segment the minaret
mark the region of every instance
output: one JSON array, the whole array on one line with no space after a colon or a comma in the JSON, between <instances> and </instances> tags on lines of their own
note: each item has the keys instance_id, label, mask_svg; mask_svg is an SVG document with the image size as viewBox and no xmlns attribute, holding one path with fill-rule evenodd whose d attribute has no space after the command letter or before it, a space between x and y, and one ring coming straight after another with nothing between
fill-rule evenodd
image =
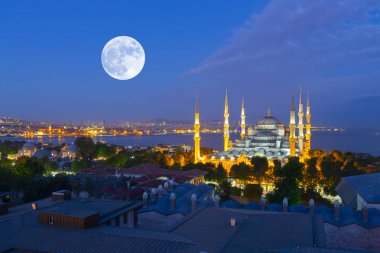
<instances>
[{"instance_id":1,"label":"minaret","mask_svg":"<svg viewBox=\"0 0 380 253\"><path fill-rule=\"evenodd\" d=\"M200 139L201 141L200 134L200 123L199 118L198 99L198 95L196 98L195 114L194 131L194 162L196 163L200 162Z\"/></svg>"},{"instance_id":2,"label":"minaret","mask_svg":"<svg viewBox=\"0 0 380 253\"><path fill-rule=\"evenodd\" d=\"M304 149L304 157L307 158L309 157L309 152L311 148L311 119L310 108L309 93L307 96L306 117L306 132L305 137L306 137Z\"/></svg>"},{"instance_id":3,"label":"minaret","mask_svg":"<svg viewBox=\"0 0 380 253\"><path fill-rule=\"evenodd\" d=\"M295 133L296 127L295 116L294 97L294 95L292 95L292 101L290 115L290 122L289 126L290 132L289 136L290 150L290 156L292 157L296 156L296 137Z\"/></svg>"},{"instance_id":4,"label":"minaret","mask_svg":"<svg viewBox=\"0 0 380 253\"><path fill-rule=\"evenodd\" d=\"M303 122L304 114L303 110L302 93L302 88L300 88L299 105L298 120L298 141L299 153L301 157L303 155L304 143L304 126Z\"/></svg>"},{"instance_id":5,"label":"minaret","mask_svg":"<svg viewBox=\"0 0 380 253\"><path fill-rule=\"evenodd\" d=\"M227 89L226 91L225 102L224 119L224 151L227 151L229 147L229 124L228 117L229 119L228 106L228 100Z\"/></svg>"},{"instance_id":6,"label":"minaret","mask_svg":"<svg viewBox=\"0 0 380 253\"><path fill-rule=\"evenodd\" d=\"M241 138L244 139L245 137L245 132L246 134L245 129L246 126L245 121L245 112L244 101L244 97L243 95L242 101L241 116Z\"/></svg>"}]
</instances>

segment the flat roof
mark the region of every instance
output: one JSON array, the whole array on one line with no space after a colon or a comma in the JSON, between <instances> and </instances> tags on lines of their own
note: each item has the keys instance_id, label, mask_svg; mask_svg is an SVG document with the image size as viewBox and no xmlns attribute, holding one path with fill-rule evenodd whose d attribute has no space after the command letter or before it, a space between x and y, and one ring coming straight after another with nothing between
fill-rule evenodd
<instances>
[{"instance_id":1,"label":"flat roof","mask_svg":"<svg viewBox=\"0 0 380 253\"><path fill-rule=\"evenodd\" d=\"M240 210L216 208L205 208L195 215L175 227L172 231L172 233L188 238L197 243L198 249L208 252L253 252L256 250L283 247L313 247L313 228L311 216L305 214L275 213L256 211ZM230 227L230 218L236 219L236 227Z\"/></svg>"},{"instance_id":2,"label":"flat roof","mask_svg":"<svg viewBox=\"0 0 380 253\"><path fill-rule=\"evenodd\" d=\"M92 210L78 209L60 209L56 210L52 210L39 212L41 213L48 214L46 215L56 214L73 217L81 218L85 218L99 213L97 212Z\"/></svg>"}]
</instances>

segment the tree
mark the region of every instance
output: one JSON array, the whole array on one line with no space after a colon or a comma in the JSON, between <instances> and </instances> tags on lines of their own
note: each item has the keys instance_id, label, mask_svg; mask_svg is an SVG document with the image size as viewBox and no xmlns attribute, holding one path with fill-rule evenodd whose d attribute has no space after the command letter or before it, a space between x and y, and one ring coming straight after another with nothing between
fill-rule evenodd
<instances>
[{"instance_id":1,"label":"tree","mask_svg":"<svg viewBox=\"0 0 380 253\"><path fill-rule=\"evenodd\" d=\"M75 141L75 145L78 147L80 156L84 159L90 160L91 159L95 156L96 148L96 146L92 138L88 137L78 137Z\"/></svg>"},{"instance_id":2,"label":"tree","mask_svg":"<svg viewBox=\"0 0 380 253\"><path fill-rule=\"evenodd\" d=\"M356 164L353 159L347 159L349 160L345 160L344 165L342 167L342 176L351 176L363 174L363 171L359 170Z\"/></svg>"},{"instance_id":3,"label":"tree","mask_svg":"<svg viewBox=\"0 0 380 253\"><path fill-rule=\"evenodd\" d=\"M332 195L336 195L335 188L335 187L339 182L342 175L341 166L342 168L343 162L341 161L336 160L334 155L329 155L324 157L323 157L320 162L321 171L323 175L323 178L321 182L324 188L325 192Z\"/></svg>"},{"instance_id":4,"label":"tree","mask_svg":"<svg viewBox=\"0 0 380 253\"><path fill-rule=\"evenodd\" d=\"M96 183L91 179L90 178L86 178L86 182L84 184L84 189L90 196L94 195L96 187Z\"/></svg>"},{"instance_id":5,"label":"tree","mask_svg":"<svg viewBox=\"0 0 380 253\"><path fill-rule=\"evenodd\" d=\"M230 173L230 177L234 178L235 179L240 180L244 182L248 181L252 179L253 173L252 167L244 163L239 163L241 164L236 164L231 167Z\"/></svg>"},{"instance_id":6,"label":"tree","mask_svg":"<svg viewBox=\"0 0 380 253\"><path fill-rule=\"evenodd\" d=\"M227 172L224 168L222 164L223 163L219 163L216 169L215 170L214 176L216 181L219 182L226 180L227 176Z\"/></svg>"},{"instance_id":7,"label":"tree","mask_svg":"<svg viewBox=\"0 0 380 253\"><path fill-rule=\"evenodd\" d=\"M310 150L309 153L310 157L322 157L327 155L325 151L321 149L312 149L314 150Z\"/></svg>"},{"instance_id":8,"label":"tree","mask_svg":"<svg viewBox=\"0 0 380 253\"><path fill-rule=\"evenodd\" d=\"M276 172L275 190L267 195L269 201L274 202L282 202L283 198L286 197L288 198L289 204L299 204L301 200L301 195L300 184L303 178L303 171L304 167L302 163L300 163L298 157L290 157L288 162L284 165L282 169L277 171Z\"/></svg>"},{"instance_id":9,"label":"tree","mask_svg":"<svg viewBox=\"0 0 380 253\"><path fill-rule=\"evenodd\" d=\"M37 175L42 175L44 171L43 167L41 165L37 160L37 159L32 157L32 158L25 156L21 156L16 160L14 168L14 171L16 175L33 177Z\"/></svg>"},{"instance_id":10,"label":"tree","mask_svg":"<svg viewBox=\"0 0 380 253\"><path fill-rule=\"evenodd\" d=\"M257 181L260 183L266 179L266 174L268 170L269 166L268 161L266 157L254 156L253 158L252 156L251 163L252 164L254 171L253 169L253 174Z\"/></svg>"},{"instance_id":11,"label":"tree","mask_svg":"<svg viewBox=\"0 0 380 253\"><path fill-rule=\"evenodd\" d=\"M21 148L24 143L25 142L11 141L7 140L3 142L0 142L0 151L2 155L5 154L17 154L18 150Z\"/></svg>"},{"instance_id":12,"label":"tree","mask_svg":"<svg viewBox=\"0 0 380 253\"><path fill-rule=\"evenodd\" d=\"M122 168L126 166L127 161L129 157L130 156L124 153L118 153L113 155L106 160L106 164L111 165L109 166L115 167Z\"/></svg>"},{"instance_id":13,"label":"tree","mask_svg":"<svg viewBox=\"0 0 380 253\"><path fill-rule=\"evenodd\" d=\"M263 189L260 184L247 184L243 191L243 196L246 198L254 200L259 200L261 197L263 193Z\"/></svg>"},{"instance_id":14,"label":"tree","mask_svg":"<svg viewBox=\"0 0 380 253\"><path fill-rule=\"evenodd\" d=\"M181 167L185 165L185 157L183 153L181 152L177 152L172 156L174 157L172 157L175 163L180 165Z\"/></svg>"},{"instance_id":15,"label":"tree","mask_svg":"<svg viewBox=\"0 0 380 253\"><path fill-rule=\"evenodd\" d=\"M216 191L219 195L221 199L221 201L225 201L228 200L231 194L231 183L226 180L225 180L221 182L216 189Z\"/></svg>"},{"instance_id":16,"label":"tree","mask_svg":"<svg viewBox=\"0 0 380 253\"><path fill-rule=\"evenodd\" d=\"M173 165L174 163L174 162L173 158L169 155L165 153L162 153L160 159L159 164L163 167L169 167Z\"/></svg>"},{"instance_id":17,"label":"tree","mask_svg":"<svg viewBox=\"0 0 380 253\"><path fill-rule=\"evenodd\" d=\"M71 165L71 170L76 173L77 172L81 171L81 170L89 168L91 165L91 163L89 161L85 160L74 160Z\"/></svg>"},{"instance_id":18,"label":"tree","mask_svg":"<svg viewBox=\"0 0 380 253\"><path fill-rule=\"evenodd\" d=\"M186 165L182 168L185 171L196 169L202 170L207 172L206 176L205 174L205 179L209 181L215 181L215 168L214 164L210 163L204 163L206 164L201 163L193 164L195 163L190 163Z\"/></svg>"},{"instance_id":19,"label":"tree","mask_svg":"<svg viewBox=\"0 0 380 253\"><path fill-rule=\"evenodd\" d=\"M39 159L38 158L38 162L43 169L43 173L46 174L48 174L54 171L57 171L59 167L59 166L56 162L50 161L51 160L47 157L45 156Z\"/></svg>"},{"instance_id":20,"label":"tree","mask_svg":"<svg viewBox=\"0 0 380 253\"><path fill-rule=\"evenodd\" d=\"M13 183L16 178L16 174L15 176L10 169L1 168L0 171L0 191L11 191L12 187L13 187Z\"/></svg>"},{"instance_id":21,"label":"tree","mask_svg":"<svg viewBox=\"0 0 380 253\"><path fill-rule=\"evenodd\" d=\"M342 152L338 150L331 150L330 152L330 156L331 155L333 156L335 160L343 162L342 161L344 160L344 156Z\"/></svg>"},{"instance_id":22,"label":"tree","mask_svg":"<svg viewBox=\"0 0 380 253\"><path fill-rule=\"evenodd\" d=\"M106 159L110 157L116 153L116 147L113 145L109 145L105 143L98 142L97 141L95 150L95 155L98 159L99 158L101 157Z\"/></svg>"},{"instance_id":23,"label":"tree","mask_svg":"<svg viewBox=\"0 0 380 253\"><path fill-rule=\"evenodd\" d=\"M309 188L314 189L320 184L321 176L321 174L317 167L318 158L316 157L312 157L306 161L306 167L304 171L304 176L303 185L305 188Z\"/></svg>"}]
</instances>

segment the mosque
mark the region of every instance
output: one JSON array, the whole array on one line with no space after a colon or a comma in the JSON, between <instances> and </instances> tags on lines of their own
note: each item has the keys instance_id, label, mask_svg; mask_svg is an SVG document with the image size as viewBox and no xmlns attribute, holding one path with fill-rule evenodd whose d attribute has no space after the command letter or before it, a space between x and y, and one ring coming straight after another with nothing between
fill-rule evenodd
<instances>
[{"instance_id":1,"label":"mosque","mask_svg":"<svg viewBox=\"0 0 380 253\"><path fill-rule=\"evenodd\" d=\"M278 160L284 163L289 157L296 156L303 160L308 158L311 145L311 118L309 96L307 96L306 115L304 115L302 97L302 89L299 96L298 124L296 124L296 116L294 102L294 96L292 96L289 127L287 127L271 114L269 109L267 115L246 129L244 96L242 101L241 114L240 137L233 142L230 140L229 123L228 98L226 91L224 114L224 149L209 157L201 156L200 151L200 123L199 116L198 99L196 99L194 133L194 162L211 162L217 164L221 162L227 170L233 165L242 162L250 164L250 159L254 156L263 156L267 157L269 161ZM307 120L304 126L304 116Z\"/></svg>"}]
</instances>

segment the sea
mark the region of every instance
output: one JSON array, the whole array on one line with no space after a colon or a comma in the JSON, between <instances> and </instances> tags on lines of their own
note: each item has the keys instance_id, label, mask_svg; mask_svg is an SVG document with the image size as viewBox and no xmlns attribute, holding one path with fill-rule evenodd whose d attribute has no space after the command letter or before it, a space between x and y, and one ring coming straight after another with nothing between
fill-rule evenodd
<instances>
[{"instance_id":1,"label":"sea","mask_svg":"<svg viewBox=\"0 0 380 253\"><path fill-rule=\"evenodd\" d=\"M329 132L312 132L312 149L322 149L328 151L335 149L343 151L347 151L361 153L368 153L376 156L380 156L380 133L371 131L349 131L338 132L333 131ZM110 144L114 144L122 146L154 146L158 144L169 145L193 145L193 134L166 134L164 135L148 135L136 136L132 135L126 136L98 136L94 137L94 141L103 141ZM1 136L0 140L27 141L31 141L35 143L71 144L75 142L75 137L37 137L31 138L15 137ZM201 134L201 146L208 147L218 150L222 150L223 144L223 134L207 133L209 134ZM231 133L230 138L232 140L239 138L239 134Z\"/></svg>"}]
</instances>

